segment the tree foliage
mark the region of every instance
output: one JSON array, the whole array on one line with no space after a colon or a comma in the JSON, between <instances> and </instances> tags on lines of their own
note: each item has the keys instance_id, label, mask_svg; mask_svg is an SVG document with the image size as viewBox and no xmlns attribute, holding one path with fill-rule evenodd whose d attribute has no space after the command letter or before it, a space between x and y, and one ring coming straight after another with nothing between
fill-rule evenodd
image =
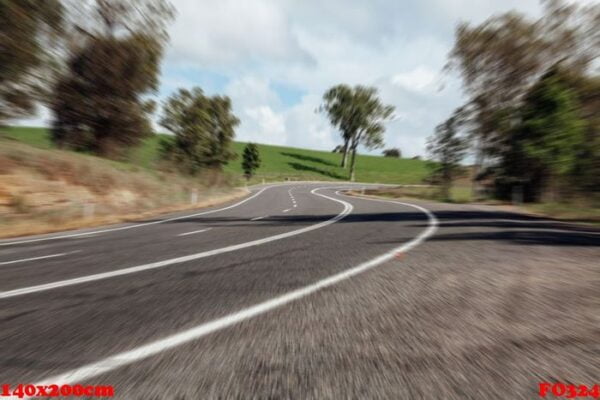
<instances>
[{"instance_id":1,"label":"tree foliage","mask_svg":"<svg viewBox=\"0 0 600 400\"><path fill-rule=\"evenodd\" d=\"M173 95L166 100L160 124L174 134L173 139L164 141L162 145L162 153L165 158L175 162L185 173L194 174L204 168L219 169L229 161L235 158L235 154L232 150L231 146L235 133L235 127L239 124L239 120L233 115L231 101L227 96L206 96L200 88L194 88L190 90L180 89Z\"/></svg>"},{"instance_id":2,"label":"tree foliage","mask_svg":"<svg viewBox=\"0 0 600 400\"><path fill-rule=\"evenodd\" d=\"M530 166L536 168L543 178L542 186L565 178L573 169L584 139L585 123L579 114L579 106L574 91L565 85L560 72L557 68L553 68L528 92L520 109L520 120L515 130L516 141L521 143L524 153L531 161Z\"/></svg>"},{"instance_id":3,"label":"tree foliage","mask_svg":"<svg viewBox=\"0 0 600 400\"><path fill-rule=\"evenodd\" d=\"M361 144L370 149L378 148L383 146L383 134L385 130L384 123L391 117L394 110L394 106L384 105L379 98L375 88L358 85L352 88L343 84L332 87L323 96L324 103L321 108L328 116L332 124L340 130L344 141L343 154L344 159L350 154L350 181L355 179L355 163L357 147Z\"/></svg>"},{"instance_id":4,"label":"tree foliage","mask_svg":"<svg viewBox=\"0 0 600 400\"><path fill-rule=\"evenodd\" d=\"M400 158L401 156L401 150L397 148L391 148L383 151L382 154L385 156L383 157Z\"/></svg>"},{"instance_id":5,"label":"tree foliage","mask_svg":"<svg viewBox=\"0 0 600 400\"><path fill-rule=\"evenodd\" d=\"M533 129L533 120L540 124L545 121L545 129L550 129L550 122L561 124L566 122L539 102L533 102L531 96L540 96L540 90L560 103L564 110L569 107L562 101L570 96L575 108L579 108L579 115L586 120L585 134L590 143L597 143L598 129L594 129L592 109L597 102L589 93L593 80L594 61L600 57L600 32L597 28L600 17L600 4L583 5L557 0L545 0L543 14L539 19L533 20L514 12L494 16L478 25L463 23L457 27L455 45L450 54L447 69L460 72L468 101L461 109L462 125L469 134L475 156L475 178L485 175L493 177L500 197L508 197L514 185L524 186L530 200L538 196L545 179L541 169L548 171L555 167L548 165L526 168L534 164L534 158L539 163L550 163L549 157L541 157L542 147L533 144L535 135L541 135L538 129ZM578 172L579 186L589 188L592 177L583 172L591 165L598 152L580 149L575 158L565 156L572 153L569 145L560 154L561 170L574 170L573 163L582 164ZM561 71L569 71L570 82L564 79L561 85L544 81L543 89L538 84L553 66L560 66ZM572 139L559 140L562 144L579 141L578 129L569 129ZM560 113L567 119L574 115L574 111ZM538 92L534 95L531 91L535 85ZM531 107L542 107L536 111ZM553 141L558 135L551 135Z\"/></svg>"},{"instance_id":6,"label":"tree foliage","mask_svg":"<svg viewBox=\"0 0 600 400\"><path fill-rule=\"evenodd\" d=\"M149 115L154 110L154 103L145 99L158 88L159 65L166 39L166 24L173 18L173 10L165 0L96 0L81 5L81 9L73 12L69 33L68 60L54 91L51 107L54 114L52 138L59 146L93 152L100 155L115 157L123 155L128 148L137 145L146 137L152 134ZM78 3L71 3L72 8Z\"/></svg>"},{"instance_id":7,"label":"tree foliage","mask_svg":"<svg viewBox=\"0 0 600 400\"><path fill-rule=\"evenodd\" d=\"M244 149L243 154L242 164L242 168L244 172L245 177L249 180L254 174L255 170L259 168L261 163L258 147L255 143L248 143Z\"/></svg>"},{"instance_id":8,"label":"tree foliage","mask_svg":"<svg viewBox=\"0 0 600 400\"><path fill-rule=\"evenodd\" d=\"M446 199L450 199L450 190L453 181L462 171L461 163L465 156L468 146L465 138L460 135L459 131L460 123L455 114L447 120L436 127L435 134L428 139L427 149L435 163L432 164L432 182L441 184L442 196Z\"/></svg>"},{"instance_id":9,"label":"tree foliage","mask_svg":"<svg viewBox=\"0 0 600 400\"><path fill-rule=\"evenodd\" d=\"M64 9L60 0L1 0L0 5L0 123L10 119L29 115L33 112L37 101L44 100L48 89L48 83L52 81L55 62L53 52L49 50L60 38L63 32L64 24Z\"/></svg>"}]
</instances>

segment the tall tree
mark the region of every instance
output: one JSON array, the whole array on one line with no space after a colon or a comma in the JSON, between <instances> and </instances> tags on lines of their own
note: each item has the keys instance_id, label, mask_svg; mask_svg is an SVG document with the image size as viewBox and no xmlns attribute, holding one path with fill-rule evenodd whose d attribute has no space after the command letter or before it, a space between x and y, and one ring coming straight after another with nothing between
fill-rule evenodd
<instances>
[{"instance_id":1,"label":"tall tree","mask_svg":"<svg viewBox=\"0 0 600 400\"><path fill-rule=\"evenodd\" d=\"M393 106L383 104L379 98L376 89L359 85L352 88L345 85L337 85L326 92L324 96L325 103L322 107L328 115L332 124L340 129L344 142L345 159L349 153L350 159L350 180L355 181L355 165L357 148L361 144L370 149L382 147L383 143L384 123L391 118L394 110Z\"/></svg>"},{"instance_id":2,"label":"tall tree","mask_svg":"<svg viewBox=\"0 0 600 400\"><path fill-rule=\"evenodd\" d=\"M346 84L340 84L329 89L323 96L324 103L321 107L321 111L324 111L328 116L332 124L339 129L343 142L341 149L342 156L341 167L345 168L347 165L349 144L351 139L353 127L348 124L350 118L349 114L353 111L349 109L348 105L352 103L353 93L353 89Z\"/></svg>"},{"instance_id":3,"label":"tall tree","mask_svg":"<svg viewBox=\"0 0 600 400\"><path fill-rule=\"evenodd\" d=\"M229 161L236 157L231 147L232 142L235 135L235 128L239 123L239 119L233 115L230 98L223 96L206 96L200 88L193 88L192 90L180 89L173 95L166 100L163 109L163 115L160 121L161 125L173 133L174 137L163 142L163 156L173 161L187 173L194 174L204 168L219 169Z\"/></svg>"},{"instance_id":4,"label":"tall tree","mask_svg":"<svg viewBox=\"0 0 600 400\"><path fill-rule=\"evenodd\" d=\"M465 156L468 147L465 138L459 135L459 128L460 124L455 115L436 127L435 134L428 139L427 149L435 163L433 165L433 177L435 181L440 183L442 195L444 199L450 199L450 191L453 181L462 170L461 163Z\"/></svg>"},{"instance_id":5,"label":"tall tree","mask_svg":"<svg viewBox=\"0 0 600 400\"><path fill-rule=\"evenodd\" d=\"M90 3L83 3L79 9L77 2L68 3L73 8L70 27L67 65L54 91L51 107L54 114L52 138L59 146L94 152L101 155L113 157L122 156L128 148L138 145L142 139L152 134L148 116L154 110L154 103L145 99L147 95L153 93L158 87L159 64L167 38L166 25L174 16L174 11L166 0L95 0Z\"/></svg>"},{"instance_id":6,"label":"tall tree","mask_svg":"<svg viewBox=\"0 0 600 400\"><path fill-rule=\"evenodd\" d=\"M580 114L580 110L574 90L568 87L562 78L560 68L554 67L535 84L525 97L523 106L520 110L520 122L516 129L517 138L522 144L524 152L541 171L543 179L542 183L552 200L558 199L558 189L561 180L574 170L578 156L578 152L582 147L584 137L585 123Z\"/></svg>"},{"instance_id":7,"label":"tall tree","mask_svg":"<svg viewBox=\"0 0 600 400\"><path fill-rule=\"evenodd\" d=\"M593 60L599 58L600 32L597 27L600 16L600 3L584 6L559 0L544 0L544 14L536 21L514 12L494 16L478 25L461 23L457 29L454 47L450 54L447 68L459 72L463 80L465 91L470 99L465 106L472 124L472 139L476 153L476 169L483 170L502 160L501 152L512 144L511 126L515 111L521 106L524 97L533 84L553 65L559 62L567 69L577 75L586 75L593 66Z\"/></svg>"},{"instance_id":8,"label":"tall tree","mask_svg":"<svg viewBox=\"0 0 600 400\"><path fill-rule=\"evenodd\" d=\"M253 143L248 143L244 149L243 153L242 168L244 172L246 179L249 180L253 176L256 169L260 167L261 161L259 151L257 145Z\"/></svg>"},{"instance_id":9,"label":"tall tree","mask_svg":"<svg viewBox=\"0 0 600 400\"><path fill-rule=\"evenodd\" d=\"M57 40L61 38L64 26L64 10L62 4L59 0L1 0L0 5L0 124L10 119L28 115L33 112L37 101L44 100L54 71L55 57L53 50L57 44Z\"/></svg>"}]
</instances>

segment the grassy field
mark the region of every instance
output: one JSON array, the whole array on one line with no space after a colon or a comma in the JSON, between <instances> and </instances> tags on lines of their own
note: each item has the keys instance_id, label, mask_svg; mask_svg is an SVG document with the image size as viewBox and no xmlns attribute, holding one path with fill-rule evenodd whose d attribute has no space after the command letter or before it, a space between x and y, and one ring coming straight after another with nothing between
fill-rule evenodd
<instances>
[{"instance_id":1,"label":"grassy field","mask_svg":"<svg viewBox=\"0 0 600 400\"><path fill-rule=\"evenodd\" d=\"M288 179L325 180L348 180L348 171L339 166L341 155L329 152L258 144L262 161L262 165L258 170L254 181L276 181ZM426 162L419 160L386 158L378 156L358 155L356 163L357 167L356 180L362 182L370 182L411 184L420 183L427 174ZM41 128L17 127L4 128L0 135L40 148L48 149L52 148L47 129ZM159 160L159 143L162 135L157 135L145 141L139 148L131 152L129 159L132 164L146 168L153 169ZM242 176L241 161L240 156L225 167L225 171L236 176ZM240 155L246 143L234 142L234 150Z\"/></svg>"}]
</instances>

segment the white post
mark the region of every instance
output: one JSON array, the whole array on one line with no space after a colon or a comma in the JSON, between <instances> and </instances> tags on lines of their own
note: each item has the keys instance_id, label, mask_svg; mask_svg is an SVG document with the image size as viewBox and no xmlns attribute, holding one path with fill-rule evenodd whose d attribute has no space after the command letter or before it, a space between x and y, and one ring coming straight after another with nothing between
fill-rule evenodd
<instances>
[{"instance_id":1,"label":"white post","mask_svg":"<svg viewBox=\"0 0 600 400\"><path fill-rule=\"evenodd\" d=\"M95 213L95 205L96 204L87 202L83 204L83 217L84 219L88 219L93 217Z\"/></svg>"},{"instance_id":2,"label":"white post","mask_svg":"<svg viewBox=\"0 0 600 400\"><path fill-rule=\"evenodd\" d=\"M198 201L198 193L197 189L193 189L191 192L191 196L190 200L191 204L196 204Z\"/></svg>"}]
</instances>

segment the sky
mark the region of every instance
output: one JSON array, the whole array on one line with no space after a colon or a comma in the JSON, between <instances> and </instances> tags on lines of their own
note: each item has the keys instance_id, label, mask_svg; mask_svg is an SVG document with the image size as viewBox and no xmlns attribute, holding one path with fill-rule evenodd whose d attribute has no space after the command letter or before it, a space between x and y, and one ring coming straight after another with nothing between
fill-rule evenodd
<instances>
[{"instance_id":1,"label":"sky","mask_svg":"<svg viewBox=\"0 0 600 400\"><path fill-rule=\"evenodd\" d=\"M384 102L396 107L396 118L386 126L385 147L399 147L405 156L425 155L426 138L433 133L435 126L449 116L464 101L458 76L441 72L454 41L454 29L459 21L478 23L496 13L514 9L530 15L539 15L540 7L538 0L223 0L171 0L177 11L177 18L170 27L170 42L162 65L160 89L156 96L159 103L180 87L200 86L207 94L224 94L231 97L235 113L241 121L236 133L236 140L326 150L330 150L340 143L340 134L329 123L326 116L317 112L324 92L330 87L339 83L371 85L377 88ZM48 113L43 111L35 119L22 122L43 125Z\"/></svg>"}]
</instances>

